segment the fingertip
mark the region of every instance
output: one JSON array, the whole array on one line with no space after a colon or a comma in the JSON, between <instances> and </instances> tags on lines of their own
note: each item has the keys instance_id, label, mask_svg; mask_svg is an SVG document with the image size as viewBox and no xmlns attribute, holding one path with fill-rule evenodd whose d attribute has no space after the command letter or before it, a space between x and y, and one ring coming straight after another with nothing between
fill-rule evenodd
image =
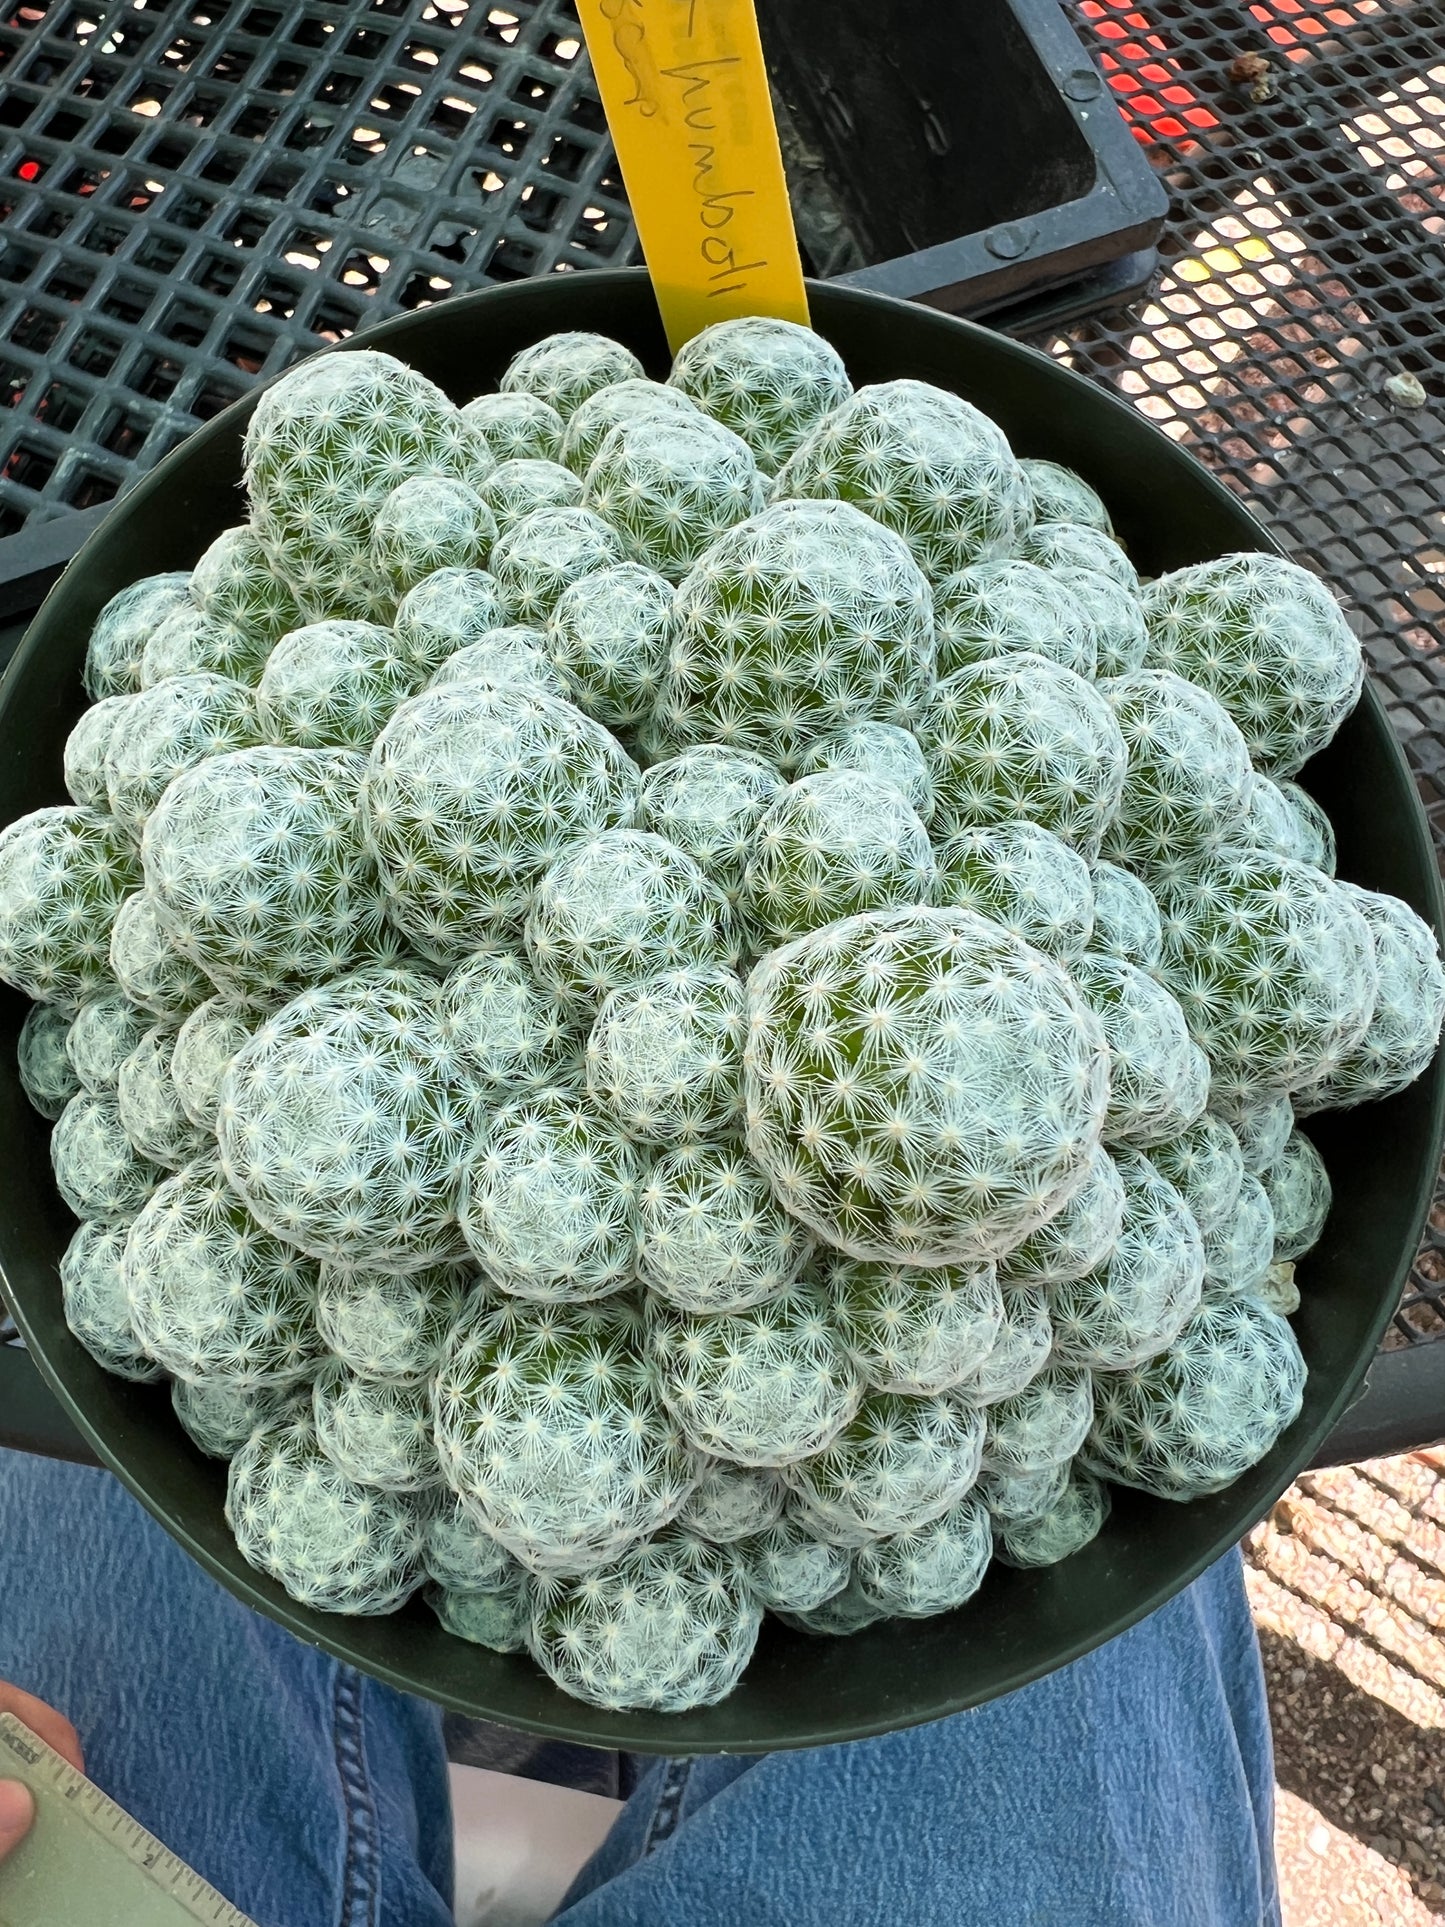
<instances>
[{"instance_id":1,"label":"fingertip","mask_svg":"<svg viewBox=\"0 0 1445 1927\"><path fill-rule=\"evenodd\" d=\"M22 1839L31 1827L34 1817L34 1801L29 1789L19 1782L0 1779L0 1856L5 1853Z\"/></svg>"}]
</instances>

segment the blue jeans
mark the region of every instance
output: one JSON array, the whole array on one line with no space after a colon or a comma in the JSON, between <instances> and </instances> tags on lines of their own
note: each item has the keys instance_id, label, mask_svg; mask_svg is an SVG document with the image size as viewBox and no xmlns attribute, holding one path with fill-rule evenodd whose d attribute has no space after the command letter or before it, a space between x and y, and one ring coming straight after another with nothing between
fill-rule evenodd
<instances>
[{"instance_id":1,"label":"blue jeans","mask_svg":"<svg viewBox=\"0 0 1445 1927\"><path fill-rule=\"evenodd\" d=\"M554 1918L565 1927L1044 1927L1264 1927L1279 1920L1272 1855L1272 1763L1261 1671L1235 1553L1150 1619L1073 1666L979 1710L878 1739L771 1756L638 1761L628 1805ZM52 1703L77 1726L93 1778L263 1927L449 1927L452 1841L440 1713L309 1649L215 1585L107 1474L0 1451L0 1676Z\"/></svg>"}]
</instances>

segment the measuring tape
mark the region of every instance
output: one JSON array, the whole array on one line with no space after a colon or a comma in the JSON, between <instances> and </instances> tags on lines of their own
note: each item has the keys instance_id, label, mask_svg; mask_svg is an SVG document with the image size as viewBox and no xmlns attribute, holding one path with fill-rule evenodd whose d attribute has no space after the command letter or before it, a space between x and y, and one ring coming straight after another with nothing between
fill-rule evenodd
<instances>
[{"instance_id":1,"label":"measuring tape","mask_svg":"<svg viewBox=\"0 0 1445 1927\"><path fill-rule=\"evenodd\" d=\"M753 0L577 0L591 60L670 345L674 351L709 323L744 315L761 315L808 324L806 294Z\"/></svg>"},{"instance_id":2,"label":"measuring tape","mask_svg":"<svg viewBox=\"0 0 1445 1927\"><path fill-rule=\"evenodd\" d=\"M13 1715L0 1715L0 1778L23 1781L34 1797L37 1817L27 1837L0 1864L0 1927L196 1927L256 1927L254 1923Z\"/></svg>"}]
</instances>

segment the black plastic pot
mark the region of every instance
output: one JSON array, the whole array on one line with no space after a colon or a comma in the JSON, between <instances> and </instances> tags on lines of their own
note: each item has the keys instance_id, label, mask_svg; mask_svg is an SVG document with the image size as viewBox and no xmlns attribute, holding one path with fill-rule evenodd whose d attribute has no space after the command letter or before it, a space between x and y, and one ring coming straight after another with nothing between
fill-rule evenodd
<instances>
[{"instance_id":1,"label":"black plastic pot","mask_svg":"<svg viewBox=\"0 0 1445 1927\"><path fill-rule=\"evenodd\" d=\"M132 1386L101 1371L68 1333L62 1318L56 1263L74 1228L50 1179L46 1126L25 1103L13 1059L23 1000L8 994L0 1005L0 1255L8 1300L42 1370L84 1435L153 1513L223 1584L297 1633L394 1684L471 1713L580 1742L663 1752L758 1750L853 1738L941 1716L1011 1690L1101 1644L1171 1596L1237 1540L1315 1453L1359 1385L1401 1287L1431 1196L1445 1116L1445 1072L1438 1061L1415 1087L1386 1103L1311 1123L1334 1182L1335 1205L1322 1243L1299 1270L1303 1301L1295 1325L1310 1369L1303 1413L1271 1454L1225 1493L1180 1506L1121 1492L1102 1537L1064 1565L1029 1575L996 1567L967 1608L930 1621L884 1624L847 1639L809 1639L770 1622L740 1687L719 1707L680 1716L597 1712L557 1693L527 1658L496 1656L446 1635L420 1603L386 1619L349 1619L307 1611L241 1561L222 1518L224 1467L197 1454L176 1424L164 1389ZM994 415L1021 453L1063 460L1102 490L1140 568L1151 573L1269 540L1233 495L1134 411L1037 353L962 321L856 290L814 285L813 319L844 353L856 382L910 375L952 388ZM240 442L249 398L204 427L121 501L48 597L0 691L0 821L62 798L61 745L82 706L80 670L88 629L104 599L142 573L189 566L217 532L240 517ZM515 349L559 327L593 327L626 340L658 375L667 367L663 336L644 272L531 280L464 298L382 326L362 339L404 357L462 399L492 386ZM1358 710L1306 779L1337 825L1343 876L1402 896L1441 929L1441 893L1423 813L1378 701L1368 689Z\"/></svg>"}]
</instances>

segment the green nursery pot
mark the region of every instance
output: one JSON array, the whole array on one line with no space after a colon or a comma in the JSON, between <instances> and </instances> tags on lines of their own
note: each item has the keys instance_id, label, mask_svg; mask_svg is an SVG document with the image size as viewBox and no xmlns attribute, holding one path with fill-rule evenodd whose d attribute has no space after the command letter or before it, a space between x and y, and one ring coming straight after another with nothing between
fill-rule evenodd
<instances>
[{"instance_id":1,"label":"green nursery pot","mask_svg":"<svg viewBox=\"0 0 1445 1927\"><path fill-rule=\"evenodd\" d=\"M769 1620L740 1686L718 1707L677 1715L598 1711L560 1694L525 1656L498 1656L448 1635L418 1600L390 1618L346 1618L307 1610L241 1561L222 1515L226 1468L198 1453L175 1421L165 1386L137 1386L104 1373L65 1328L57 1266L74 1227L51 1181L47 1125L25 1102L14 1057L25 1002L8 991L0 1001L0 1253L7 1298L43 1373L83 1434L157 1519L226 1587L303 1638L397 1686L473 1715L592 1745L661 1752L755 1751L850 1739L937 1718L1011 1691L1113 1637L1175 1594L1249 1529L1312 1456L1355 1394L1405 1280L1439 1169L1445 1080L1440 1060L1413 1088L1385 1102L1310 1121L1335 1189L1324 1239L1298 1270L1302 1302L1294 1324L1310 1372L1301 1414L1267 1458L1221 1494L1179 1505L1120 1491L1101 1537L1058 1567L1026 1572L994 1566L968 1606L932 1620L886 1622L847 1638L809 1638ZM955 390L999 421L1018 452L1073 466L1102 493L1137 566L1149 575L1235 550L1271 547L1269 536L1230 492L1132 408L1037 352L963 321L861 291L813 285L813 324L841 350L855 384L911 376ZM241 466L248 397L198 431L121 499L47 598L0 689L0 823L63 798L62 744L83 706L81 670L89 629L106 598L143 574L191 567L210 540L242 517ZM493 386L515 351L551 331L587 327L620 338L660 377L669 359L644 270L547 277L482 291L382 325L357 340L399 355L462 401ZM1341 876L1404 898L1440 931L1441 891L1424 812L1378 699L1368 686L1358 709L1304 778L1337 827Z\"/></svg>"}]
</instances>

